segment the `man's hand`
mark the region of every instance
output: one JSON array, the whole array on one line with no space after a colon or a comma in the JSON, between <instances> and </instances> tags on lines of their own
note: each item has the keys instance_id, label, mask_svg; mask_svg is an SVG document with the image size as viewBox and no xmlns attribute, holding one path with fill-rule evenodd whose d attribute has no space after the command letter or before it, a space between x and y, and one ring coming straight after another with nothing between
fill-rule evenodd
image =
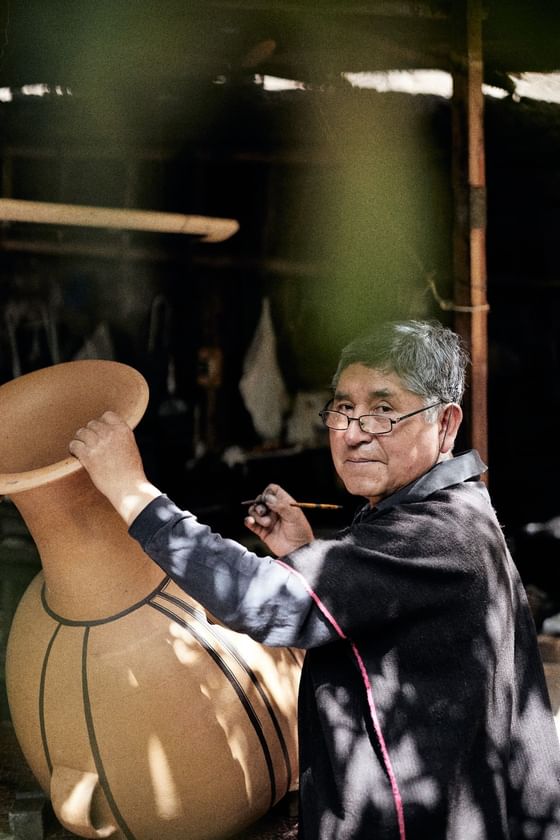
<instances>
[{"instance_id":1,"label":"man's hand","mask_svg":"<svg viewBox=\"0 0 560 840\"><path fill-rule=\"evenodd\" d=\"M93 483L102 494L106 496L124 520L129 525L149 502L160 495L160 491L147 481L140 454L132 431L126 423L115 413L108 411L103 414L101 418L92 420L84 427L78 429L69 445L69 452L78 459L87 471Z\"/></svg>"},{"instance_id":2,"label":"man's hand","mask_svg":"<svg viewBox=\"0 0 560 840\"><path fill-rule=\"evenodd\" d=\"M282 556L312 541L314 537L310 524L301 509L291 505L296 500L279 486L271 483L257 498L249 510L245 522L246 527L258 536L276 556Z\"/></svg>"}]
</instances>

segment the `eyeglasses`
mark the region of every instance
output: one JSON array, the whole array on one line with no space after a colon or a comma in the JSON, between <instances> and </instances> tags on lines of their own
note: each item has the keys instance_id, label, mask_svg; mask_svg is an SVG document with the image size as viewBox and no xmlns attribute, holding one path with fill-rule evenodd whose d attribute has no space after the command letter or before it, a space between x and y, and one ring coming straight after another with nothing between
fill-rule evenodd
<instances>
[{"instance_id":1,"label":"eyeglasses","mask_svg":"<svg viewBox=\"0 0 560 840\"><path fill-rule=\"evenodd\" d=\"M324 409L319 413L325 426L330 429L340 431L344 431L348 429L351 421L356 421L362 431L369 434L380 435L391 433L395 425L403 420L428 410L444 403L441 400L435 403L416 410L396 418L392 418L379 414L368 414L357 417L351 417L341 412L334 410Z\"/></svg>"}]
</instances>

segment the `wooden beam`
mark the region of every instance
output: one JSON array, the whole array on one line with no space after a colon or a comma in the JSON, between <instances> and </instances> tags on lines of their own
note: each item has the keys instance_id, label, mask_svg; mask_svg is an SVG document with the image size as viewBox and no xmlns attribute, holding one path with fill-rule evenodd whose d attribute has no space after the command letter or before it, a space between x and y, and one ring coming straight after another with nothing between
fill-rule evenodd
<instances>
[{"instance_id":1,"label":"wooden beam","mask_svg":"<svg viewBox=\"0 0 560 840\"><path fill-rule=\"evenodd\" d=\"M488 458L488 427L487 404L488 366L486 255L486 196L483 109L482 0L459 0L453 6L456 17L454 22L455 48L451 57L454 89L452 103L452 173L455 211L453 242L454 295L455 327L465 340L471 354L470 386L467 391L465 402L465 427L469 445L477 449L484 460Z\"/></svg>"},{"instance_id":2,"label":"wooden beam","mask_svg":"<svg viewBox=\"0 0 560 840\"><path fill-rule=\"evenodd\" d=\"M357 15L382 17L409 18L422 18L438 20L447 19L449 16L446 3L422 2L415 0L375 0L375 2L361 2L345 0L338 2L322 2L318 10L321 14L340 15ZM310 10L309 4L302 0L276 0L273 4L268 0L207 0L207 6L211 7L239 12L250 11L261 11L270 12L272 7L277 12L302 13Z\"/></svg>"},{"instance_id":3,"label":"wooden beam","mask_svg":"<svg viewBox=\"0 0 560 840\"><path fill-rule=\"evenodd\" d=\"M229 238L239 229L237 220L154 211L125 209L63 204L2 198L0 202L0 220L6 221L102 228L185 234L200 236L204 242L219 242Z\"/></svg>"}]
</instances>

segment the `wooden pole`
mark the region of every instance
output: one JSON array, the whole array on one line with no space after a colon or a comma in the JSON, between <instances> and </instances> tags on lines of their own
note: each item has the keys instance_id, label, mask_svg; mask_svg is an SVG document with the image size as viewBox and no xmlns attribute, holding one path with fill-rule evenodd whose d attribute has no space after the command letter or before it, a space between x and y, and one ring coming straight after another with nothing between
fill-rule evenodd
<instances>
[{"instance_id":1,"label":"wooden pole","mask_svg":"<svg viewBox=\"0 0 560 840\"><path fill-rule=\"evenodd\" d=\"M486 197L483 110L482 0L458 0L454 5L454 28L456 47L451 57L454 89L452 104L452 171L455 212L453 242L455 328L465 341L471 354L470 386L467 390L465 401L465 426L468 445L477 449L484 461L488 456L488 427L487 404L488 366L486 255Z\"/></svg>"},{"instance_id":2,"label":"wooden pole","mask_svg":"<svg viewBox=\"0 0 560 840\"><path fill-rule=\"evenodd\" d=\"M231 237L240 227L236 220L165 212L64 204L3 198L0 202L0 220L22 222L131 230L198 235L206 242L219 242Z\"/></svg>"}]
</instances>

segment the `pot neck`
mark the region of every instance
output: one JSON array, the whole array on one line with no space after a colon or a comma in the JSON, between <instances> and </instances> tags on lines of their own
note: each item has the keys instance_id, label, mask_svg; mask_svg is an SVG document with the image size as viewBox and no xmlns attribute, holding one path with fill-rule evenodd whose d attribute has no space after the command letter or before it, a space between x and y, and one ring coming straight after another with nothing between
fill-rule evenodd
<instances>
[{"instance_id":1,"label":"pot neck","mask_svg":"<svg viewBox=\"0 0 560 840\"><path fill-rule=\"evenodd\" d=\"M38 549L44 571L46 600L49 608L62 618L73 621L89 621L102 619L127 609L142 600L157 587L164 574L129 535L125 524L107 500L94 486L84 469L75 473L12 496L12 500L22 516Z\"/></svg>"}]
</instances>

